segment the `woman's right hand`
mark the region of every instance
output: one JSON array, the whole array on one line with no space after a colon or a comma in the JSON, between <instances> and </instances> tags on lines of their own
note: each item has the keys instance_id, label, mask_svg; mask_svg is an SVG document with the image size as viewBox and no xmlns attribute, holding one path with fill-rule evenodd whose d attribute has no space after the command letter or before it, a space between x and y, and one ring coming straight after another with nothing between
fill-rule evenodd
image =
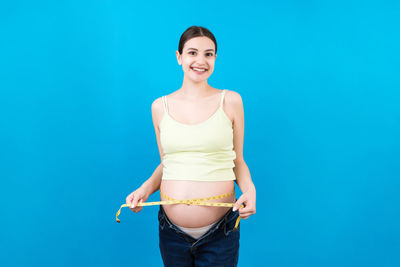
<instances>
[{"instance_id":1,"label":"woman's right hand","mask_svg":"<svg viewBox=\"0 0 400 267\"><path fill-rule=\"evenodd\" d=\"M133 192L127 196L126 200L126 204L128 204L130 209L136 213L140 212L143 208L143 206L138 206L136 205L140 202L145 202L148 198L149 196L147 192L144 187L141 186Z\"/></svg>"}]
</instances>

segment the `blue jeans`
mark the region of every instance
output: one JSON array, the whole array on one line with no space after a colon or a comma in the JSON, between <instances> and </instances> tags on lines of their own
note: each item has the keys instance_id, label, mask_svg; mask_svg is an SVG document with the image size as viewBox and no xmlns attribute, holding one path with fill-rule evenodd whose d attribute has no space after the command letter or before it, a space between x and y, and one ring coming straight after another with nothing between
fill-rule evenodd
<instances>
[{"instance_id":1,"label":"blue jeans","mask_svg":"<svg viewBox=\"0 0 400 267\"><path fill-rule=\"evenodd\" d=\"M195 239L181 230L169 220L161 204L158 214L159 226L159 246L163 262L165 267L236 267L238 262L239 252L240 225L234 230L236 220L239 215L238 211L233 212L232 208L211 228L202 236L198 239Z\"/></svg>"}]
</instances>

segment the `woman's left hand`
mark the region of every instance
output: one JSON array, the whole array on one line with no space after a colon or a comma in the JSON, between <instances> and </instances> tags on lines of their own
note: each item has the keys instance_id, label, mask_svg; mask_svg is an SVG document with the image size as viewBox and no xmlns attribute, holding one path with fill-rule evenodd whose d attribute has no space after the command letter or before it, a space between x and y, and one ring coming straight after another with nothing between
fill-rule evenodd
<instances>
[{"instance_id":1,"label":"woman's left hand","mask_svg":"<svg viewBox=\"0 0 400 267\"><path fill-rule=\"evenodd\" d=\"M256 191L254 186L251 186L247 191L243 193L240 197L235 203L234 208L233 206L233 211L235 211L239 209L239 215L242 219L246 219L251 215L256 213ZM241 207L242 202L244 205L244 207Z\"/></svg>"}]
</instances>

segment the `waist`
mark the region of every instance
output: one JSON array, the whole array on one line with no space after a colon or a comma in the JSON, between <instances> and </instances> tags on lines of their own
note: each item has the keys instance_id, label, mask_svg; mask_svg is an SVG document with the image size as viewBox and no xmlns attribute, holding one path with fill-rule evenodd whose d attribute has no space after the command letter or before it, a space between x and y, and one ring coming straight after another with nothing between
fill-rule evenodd
<instances>
[{"instance_id":1,"label":"waist","mask_svg":"<svg viewBox=\"0 0 400 267\"><path fill-rule=\"evenodd\" d=\"M192 200L203 201L213 203L234 203L236 199L235 193L235 189L233 181L216 182L212 182L212 186L210 186L211 182L171 181L162 181L160 188L160 200ZM216 222L233 207L215 206L207 206L184 204L176 204L172 205L164 205L162 206L167 216L174 224L186 227L202 227Z\"/></svg>"}]
</instances>

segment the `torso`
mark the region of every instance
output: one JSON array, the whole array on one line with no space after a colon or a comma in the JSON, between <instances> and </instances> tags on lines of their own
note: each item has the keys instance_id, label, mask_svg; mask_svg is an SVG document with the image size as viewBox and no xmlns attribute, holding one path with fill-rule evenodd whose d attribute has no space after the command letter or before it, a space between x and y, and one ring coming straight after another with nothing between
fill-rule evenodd
<instances>
[{"instance_id":1,"label":"torso","mask_svg":"<svg viewBox=\"0 0 400 267\"><path fill-rule=\"evenodd\" d=\"M160 190L166 195L172 198L179 199L201 198L215 196L233 192L235 188L233 180L225 181L218 181L208 182L204 181L176 180L161 180ZM217 221L225 215L231 207L219 207L180 204L175 204L171 205L162 205L166 213L171 222L183 227L202 227L213 223ZM215 111L219 103L221 90L215 89L216 93L203 103L187 103L174 99L174 94L168 95L169 115L181 123L190 124L200 123L208 119ZM224 198L207 201L211 202L215 202L234 203L236 200L235 193ZM232 122L232 114L229 114L229 107L225 108L227 101L226 92L223 109ZM165 200L160 194L160 200ZM199 113L198 110L203 110L204 112ZM190 119L185 119L182 115Z\"/></svg>"}]
</instances>

